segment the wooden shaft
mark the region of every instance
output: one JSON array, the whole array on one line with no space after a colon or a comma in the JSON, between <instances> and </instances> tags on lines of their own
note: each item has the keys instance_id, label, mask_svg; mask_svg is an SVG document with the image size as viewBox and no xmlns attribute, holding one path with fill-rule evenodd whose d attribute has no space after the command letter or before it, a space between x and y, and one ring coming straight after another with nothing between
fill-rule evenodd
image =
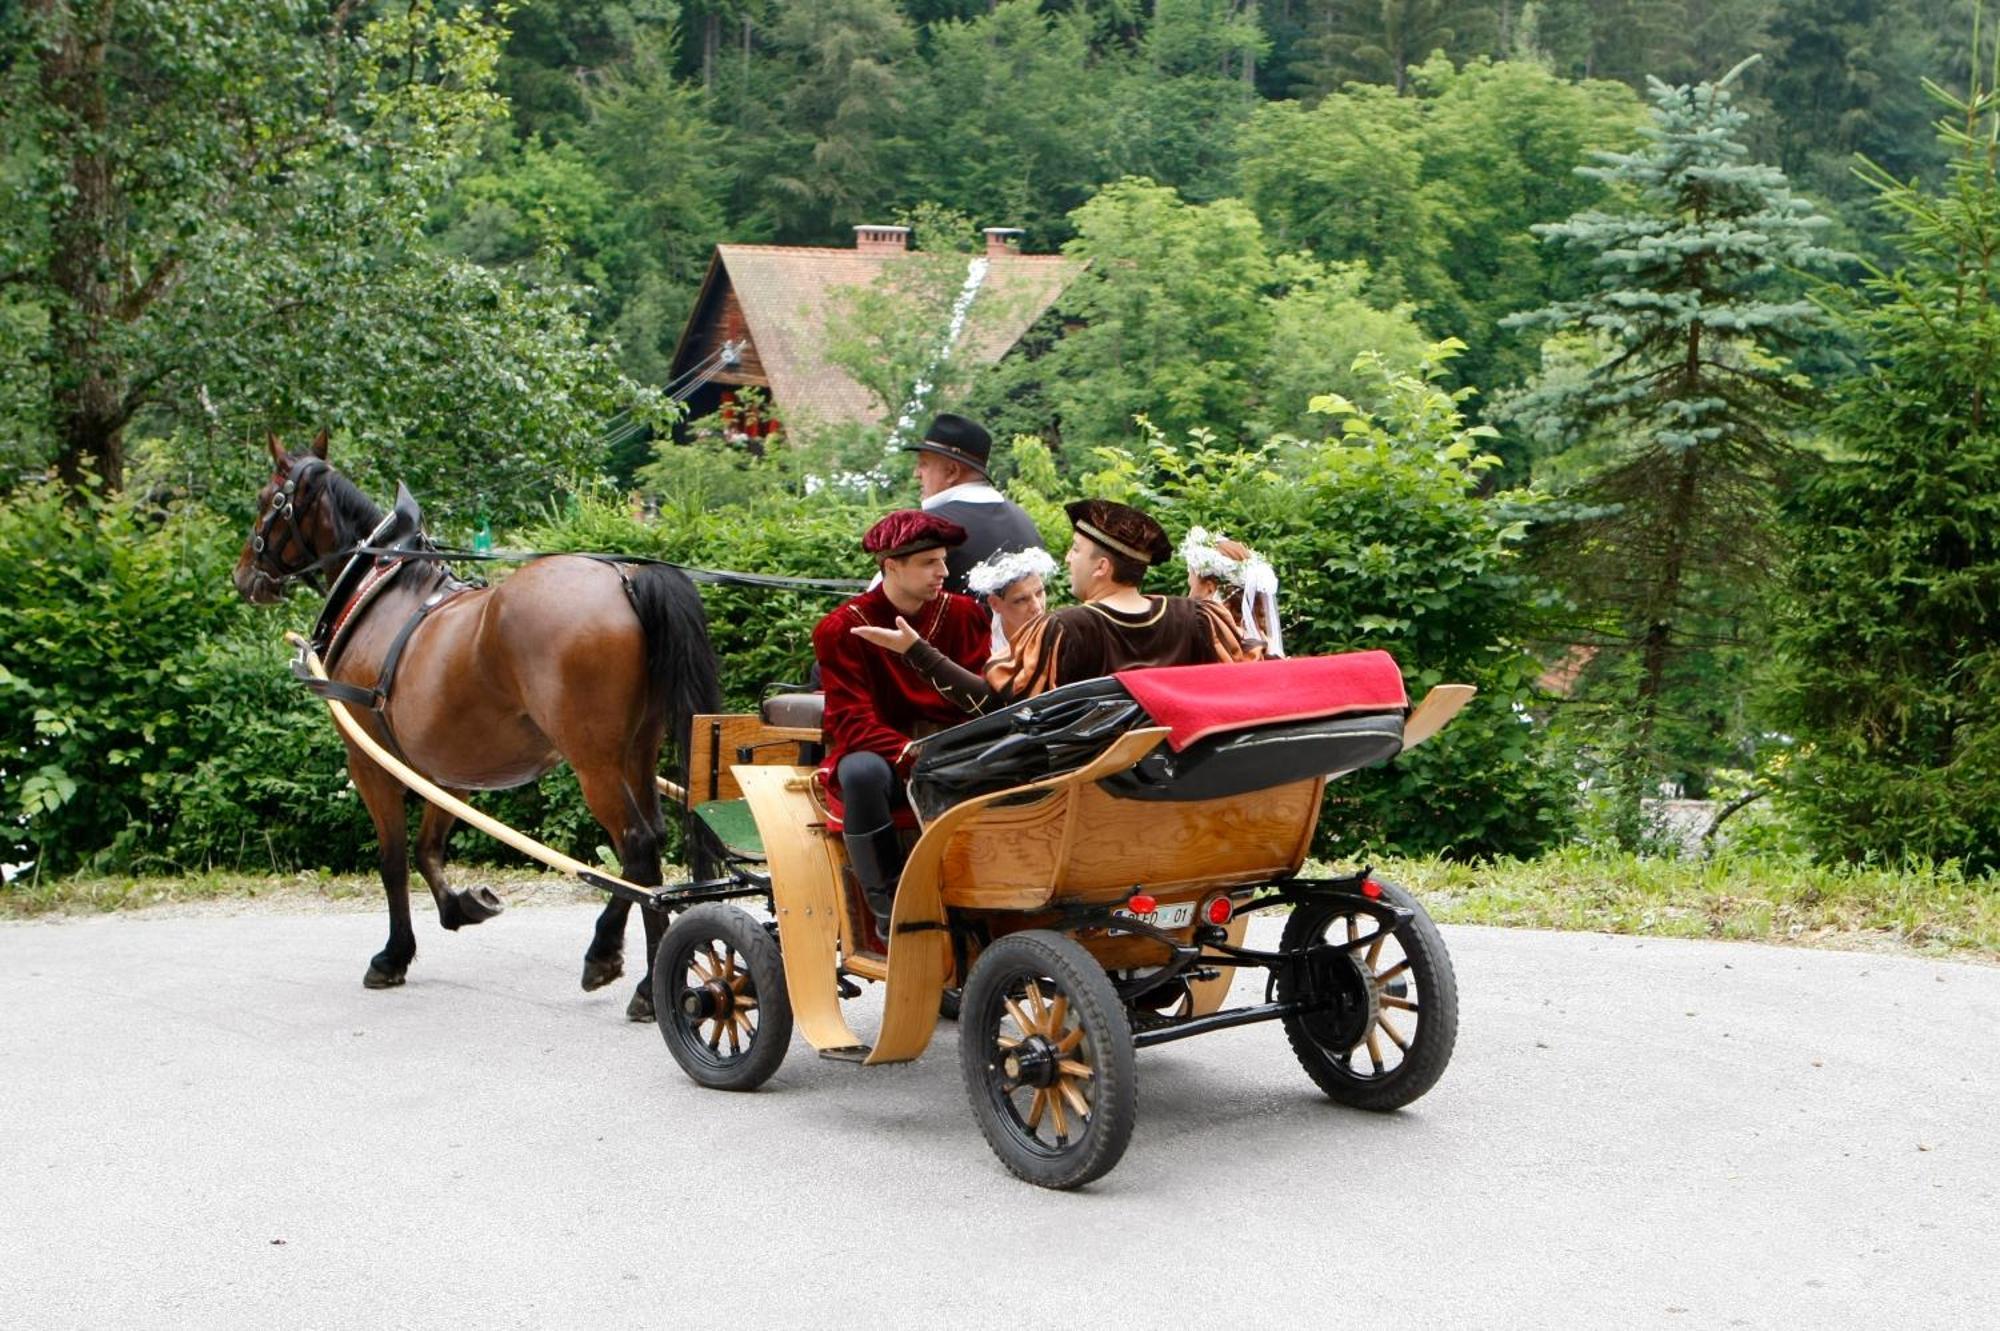
<instances>
[{"instance_id":1,"label":"wooden shaft","mask_svg":"<svg viewBox=\"0 0 2000 1331\"><path fill-rule=\"evenodd\" d=\"M342 733L378 765L424 799L453 814L458 819L547 866L597 885L592 879L606 881L646 896L656 890L644 888L566 855L494 819L453 796L395 758L374 740L351 714L348 704L326 697L326 703ZM286 633L286 640L299 650L313 678L321 680L329 678L311 645L298 633Z\"/></svg>"}]
</instances>

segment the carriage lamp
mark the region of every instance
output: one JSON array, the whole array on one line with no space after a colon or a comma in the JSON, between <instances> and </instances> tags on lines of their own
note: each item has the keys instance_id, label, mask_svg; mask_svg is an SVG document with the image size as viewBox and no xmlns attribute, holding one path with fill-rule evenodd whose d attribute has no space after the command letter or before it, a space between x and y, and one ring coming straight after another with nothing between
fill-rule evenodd
<instances>
[{"instance_id":1,"label":"carriage lamp","mask_svg":"<svg viewBox=\"0 0 2000 1331\"><path fill-rule=\"evenodd\" d=\"M1218 926L1227 925L1234 913L1234 901L1227 893L1212 898L1203 906L1203 915L1209 924Z\"/></svg>"},{"instance_id":2,"label":"carriage lamp","mask_svg":"<svg viewBox=\"0 0 2000 1331\"><path fill-rule=\"evenodd\" d=\"M1377 899L1381 897L1382 893L1381 885L1371 878L1362 880L1361 887L1362 894L1371 899Z\"/></svg>"},{"instance_id":3,"label":"carriage lamp","mask_svg":"<svg viewBox=\"0 0 2000 1331\"><path fill-rule=\"evenodd\" d=\"M1136 893L1128 899L1127 908L1134 914L1143 916L1153 913L1157 908L1157 899L1150 894L1142 893Z\"/></svg>"}]
</instances>

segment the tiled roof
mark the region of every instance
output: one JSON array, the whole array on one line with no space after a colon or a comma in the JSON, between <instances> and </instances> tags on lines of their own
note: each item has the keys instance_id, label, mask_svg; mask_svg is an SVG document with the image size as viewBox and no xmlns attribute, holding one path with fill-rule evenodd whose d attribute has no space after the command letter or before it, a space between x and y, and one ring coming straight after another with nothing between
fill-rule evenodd
<instances>
[{"instance_id":1,"label":"tiled roof","mask_svg":"<svg viewBox=\"0 0 2000 1331\"><path fill-rule=\"evenodd\" d=\"M870 286L891 263L905 262L915 255L828 248L726 244L717 247L717 261L737 295L780 416L809 415L825 423L878 423L893 409L826 358L826 326L840 289ZM1003 357L1082 269L1081 262L1059 256L1004 255L992 259L955 353L989 365ZM704 319L709 302L703 301L693 317Z\"/></svg>"}]
</instances>

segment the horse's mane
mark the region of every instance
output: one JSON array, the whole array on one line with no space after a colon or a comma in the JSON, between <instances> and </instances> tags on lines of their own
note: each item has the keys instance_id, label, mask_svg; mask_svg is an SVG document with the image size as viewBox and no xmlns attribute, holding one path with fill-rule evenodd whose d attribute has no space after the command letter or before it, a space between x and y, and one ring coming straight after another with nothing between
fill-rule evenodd
<instances>
[{"instance_id":1,"label":"horse's mane","mask_svg":"<svg viewBox=\"0 0 2000 1331\"><path fill-rule=\"evenodd\" d=\"M350 480L338 471L328 469L327 484L333 504L339 542L344 545L366 538L381 522L383 515L380 509Z\"/></svg>"}]
</instances>

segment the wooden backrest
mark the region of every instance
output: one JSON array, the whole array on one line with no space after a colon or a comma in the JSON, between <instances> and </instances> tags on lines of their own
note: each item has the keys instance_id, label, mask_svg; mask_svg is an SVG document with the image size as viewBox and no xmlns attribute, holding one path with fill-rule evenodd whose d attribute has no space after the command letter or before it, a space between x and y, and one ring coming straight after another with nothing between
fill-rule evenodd
<instances>
[{"instance_id":1,"label":"wooden backrest","mask_svg":"<svg viewBox=\"0 0 2000 1331\"><path fill-rule=\"evenodd\" d=\"M805 748L821 743L820 730L767 725L756 713L697 715L693 721L687 788L691 804L742 798L743 792L729 770L734 764L795 766L807 761Z\"/></svg>"}]
</instances>

